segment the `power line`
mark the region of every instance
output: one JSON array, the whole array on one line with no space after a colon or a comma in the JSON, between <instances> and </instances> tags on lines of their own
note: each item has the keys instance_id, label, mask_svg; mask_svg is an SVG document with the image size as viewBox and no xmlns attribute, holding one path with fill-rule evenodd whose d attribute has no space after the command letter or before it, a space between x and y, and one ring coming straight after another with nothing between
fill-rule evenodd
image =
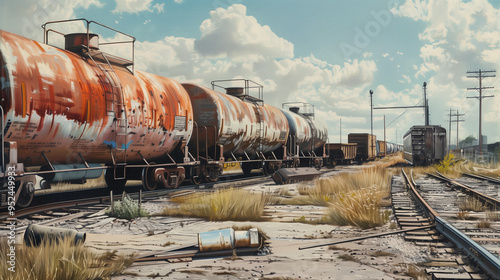
<instances>
[{"instance_id":1,"label":"power line","mask_svg":"<svg viewBox=\"0 0 500 280\"><path fill-rule=\"evenodd\" d=\"M467 90L476 90L479 92L479 96L467 97L468 98L475 98L479 100L479 152L481 156L482 154L482 146L483 142L482 131L482 99L490 97L493 97L493 95L487 96L483 96L482 91L483 90L488 89L492 89L495 87L483 87L482 84L482 79L489 77L496 77L496 75L488 75L488 73L494 73L497 71L493 70L486 71L479 69L479 71L467 71L468 76L466 77L471 78L477 78L479 81L479 87L471 88L467 88Z\"/></svg>"}]
</instances>

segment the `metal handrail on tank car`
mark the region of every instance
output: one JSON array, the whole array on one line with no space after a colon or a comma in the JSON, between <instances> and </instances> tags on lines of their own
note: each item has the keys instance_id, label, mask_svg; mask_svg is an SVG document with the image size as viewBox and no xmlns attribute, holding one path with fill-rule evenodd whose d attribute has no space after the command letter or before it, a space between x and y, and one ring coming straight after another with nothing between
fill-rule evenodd
<instances>
[{"instance_id":1,"label":"metal handrail on tank car","mask_svg":"<svg viewBox=\"0 0 500 280\"><path fill-rule=\"evenodd\" d=\"M53 29L46 29L47 25L52 24L64 23L71 22L82 21L86 22L87 26L87 43L86 47L88 52L90 52L90 25L93 23L100 26L108 29L115 32L131 38L131 41L125 41L107 42L99 43L99 45L125 44L128 43L132 44L132 58L131 62L132 70L131 72L134 73L135 69L135 44L136 38L133 36L120 31L108 26L95 21L90 21L84 18L77 18L79 19L74 19L54 21L47 22L41 26L44 30L44 44L49 44L49 32L53 32L65 36L66 34Z\"/></svg>"},{"instance_id":2,"label":"metal handrail on tank car","mask_svg":"<svg viewBox=\"0 0 500 280\"><path fill-rule=\"evenodd\" d=\"M227 90L228 87L225 87L216 83L234 82L243 81L244 81L245 98L244 99L248 98L250 101L257 102L261 102L261 107L264 103L263 96L264 94L263 89L263 85L262 85L251 80L245 79L229 79L225 80L215 80L211 82L212 88L214 91L216 87L221 88ZM254 97L250 95L249 90L253 88L257 88L258 90L258 98ZM255 86L251 86L250 83L257 85Z\"/></svg>"}]
</instances>

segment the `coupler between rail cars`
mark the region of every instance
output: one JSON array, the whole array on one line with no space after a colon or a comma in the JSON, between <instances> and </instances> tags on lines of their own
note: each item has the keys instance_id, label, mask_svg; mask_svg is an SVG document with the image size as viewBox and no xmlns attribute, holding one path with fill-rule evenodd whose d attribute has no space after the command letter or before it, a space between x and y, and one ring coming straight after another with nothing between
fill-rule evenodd
<instances>
[{"instance_id":1,"label":"coupler between rail cars","mask_svg":"<svg viewBox=\"0 0 500 280\"><path fill-rule=\"evenodd\" d=\"M29 206L33 198L35 190L36 177L33 175L24 175L24 165L21 163L17 163L17 142L5 142L3 153L4 165L0 170L0 183L1 207L13 206L15 205L19 207L25 207Z\"/></svg>"}]
</instances>

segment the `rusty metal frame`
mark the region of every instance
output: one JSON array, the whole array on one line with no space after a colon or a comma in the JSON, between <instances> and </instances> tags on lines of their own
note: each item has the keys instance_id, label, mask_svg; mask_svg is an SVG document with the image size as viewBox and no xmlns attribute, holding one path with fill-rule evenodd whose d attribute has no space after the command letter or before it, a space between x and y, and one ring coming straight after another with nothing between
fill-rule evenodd
<instances>
[{"instance_id":1,"label":"rusty metal frame","mask_svg":"<svg viewBox=\"0 0 500 280\"><path fill-rule=\"evenodd\" d=\"M44 44L49 44L49 32L53 32L63 36L67 35L54 29L47 29L47 25L51 24L55 24L72 22L83 21L86 23L87 43L86 47L88 52L90 52L90 25L95 24L130 38L132 39L129 41L120 41L100 43L100 45L123 44L132 44L132 73L136 72L135 71L135 43L136 39L135 37L108 26L95 21L90 21L84 18L80 18L76 19L72 19L55 21L50 21L45 23L41 26L44 31Z\"/></svg>"},{"instance_id":2,"label":"rusty metal frame","mask_svg":"<svg viewBox=\"0 0 500 280\"><path fill-rule=\"evenodd\" d=\"M234 82L243 82L244 84L244 95L243 100L245 101L249 101L253 102L258 105L264 105L264 99L263 85L260 84L254 81L247 79L228 79L226 80L215 80L211 82L212 88L214 91L217 86L217 88L221 88L225 90L228 88L221 85L221 83ZM255 96L250 95L250 89L255 89L257 88L258 90L258 97L253 97ZM259 104L256 103L261 103Z\"/></svg>"}]
</instances>

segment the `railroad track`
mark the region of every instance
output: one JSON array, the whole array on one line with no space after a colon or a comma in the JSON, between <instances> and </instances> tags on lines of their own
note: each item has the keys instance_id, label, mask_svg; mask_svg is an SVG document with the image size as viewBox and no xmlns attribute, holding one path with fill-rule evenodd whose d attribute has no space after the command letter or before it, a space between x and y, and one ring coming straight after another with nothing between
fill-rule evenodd
<instances>
[{"instance_id":1,"label":"railroad track","mask_svg":"<svg viewBox=\"0 0 500 280\"><path fill-rule=\"evenodd\" d=\"M122 199L123 193L115 194L111 198L110 194L102 195L107 189L95 196L95 189L41 195L39 204L24 208L15 210L14 215L10 215L8 211L0 212L0 235L9 231L8 226L11 221L16 221L17 224L15 232L19 233L23 232L29 224L34 223L42 225L51 225L64 223L67 221L77 219L84 222L95 223L109 221L114 218L107 217L104 213L106 209L110 206L111 199L114 201ZM128 195L135 200L139 200L143 203L167 196L171 197L176 196L184 195L198 191L209 191L214 188L235 187L241 187L260 182L272 182L270 178L261 174L255 174L251 177L231 174L227 176L220 181L207 183L198 185L187 185L177 189L165 189L143 192L139 191L140 187L127 187ZM55 202L43 203L46 199L56 200ZM56 201L62 197L66 198L64 200ZM54 199L50 198L53 196L57 197Z\"/></svg>"},{"instance_id":2,"label":"railroad track","mask_svg":"<svg viewBox=\"0 0 500 280\"><path fill-rule=\"evenodd\" d=\"M495 251L491 252L487 249L497 248L500 241L500 232L496 226L491 229L483 231L468 220L460 220L459 201L464 201L468 195L473 195L477 199L488 199L488 204L492 201L491 197L487 198L483 195L469 187L465 192L459 191L463 187L458 187L459 183L450 179L444 184L440 181L446 179L438 174L436 179L432 178L420 179L417 185L411 177L403 172L406 187L399 186L393 187L393 201L394 213L401 227L415 227L428 224L435 225L434 230L407 233L404 239L429 246L434 253L430 254L440 257L432 260L438 265L426 268L426 272L436 279L500 279L500 261Z\"/></svg>"}]
</instances>

